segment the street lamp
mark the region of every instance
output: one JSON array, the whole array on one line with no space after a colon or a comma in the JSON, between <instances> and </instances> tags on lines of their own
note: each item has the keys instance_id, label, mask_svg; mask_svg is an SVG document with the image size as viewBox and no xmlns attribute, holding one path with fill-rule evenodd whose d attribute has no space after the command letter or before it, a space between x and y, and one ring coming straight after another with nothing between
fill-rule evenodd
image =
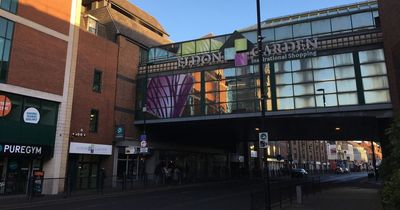
<instances>
[{"instance_id":1,"label":"street lamp","mask_svg":"<svg viewBox=\"0 0 400 210\"><path fill-rule=\"evenodd\" d=\"M317 89L317 91L322 91L323 99L323 104L325 108L326 106L326 102L325 93L325 89L323 88L319 88L321 89Z\"/></svg>"},{"instance_id":2,"label":"street lamp","mask_svg":"<svg viewBox=\"0 0 400 210\"><path fill-rule=\"evenodd\" d=\"M262 49L262 40L263 38L261 34L260 5L260 0L256 0L257 12L257 34L258 56L258 67L260 79L260 83L261 105L261 121L262 125L261 128L264 133L265 131L265 117L266 105L265 82L265 73L262 66L263 62ZM265 159L265 165L267 170L266 177L266 187L265 192L266 190L266 196L265 200L266 204L266 208L267 210L271 210L270 186L269 176L268 154Z\"/></svg>"}]
</instances>

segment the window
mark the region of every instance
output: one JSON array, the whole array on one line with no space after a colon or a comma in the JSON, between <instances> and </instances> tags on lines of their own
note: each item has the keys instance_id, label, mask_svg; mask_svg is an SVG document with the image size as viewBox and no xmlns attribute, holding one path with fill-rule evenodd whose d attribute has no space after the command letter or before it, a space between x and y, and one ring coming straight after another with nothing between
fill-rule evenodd
<instances>
[{"instance_id":1,"label":"window","mask_svg":"<svg viewBox=\"0 0 400 210\"><path fill-rule=\"evenodd\" d=\"M373 26L373 17L371 12L367 12L363 13L354 14L350 17L352 17L352 20L353 28L357 28L364 27Z\"/></svg>"},{"instance_id":2,"label":"window","mask_svg":"<svg viewBox=\"0 0 400 210\"><path fill-rule=\"evenodd\" d=\"M102 72L98 70L95 70L94 72L93 83L92 90L95 92L101 93L99 92L101 92L102 82Z\"/></svg>"},{"instance_id":3,"label":"window","mask_svg":"<svg viewBox=\"0 0 400 210\"><path fill-rule=\"evenodd\" d=\"M99 112L98 110L92 109L90 115L90 120L89 131L92 132L97 132L98 130L98 126Z\"/></svg>"},{"instance_id":4,"label":"window","mask_svg":"<svg viewBox=\"0 0 400 210\"><path fill-rule=\"evenodd\" d=\"M140 62L141 64L145 64L147 62L149 54L149 51L143 48L140 48Z\"/></svg>"},{"instance_id":5,"label":"window","mask_svg":"<svg viewBox=\"0 0 400 210\"><path fill-rule=\"evenodd\" d=\"M343 16L341 17L332 18L331 20L332 24L332 31L338 31L347 30L352 28L351 21L351 20L350 16Z\"/></svg>"},{"instance_id":6,"label":"window","mask_svg":"<svg viewBox=\"0 0 400 210\"><path fill-rule=\"evenodd\" d=\"M13 36L14 23L8 20L1 17L0 18L0 82L5 82L7 77L7 73L9 64L10 52L11 48L12 34Z\"/></svg>"},{"instance_id":7,"label":"window","mask_svg":"<svg viewBox=\"0 0 400 210\"><path fill-rule=\"evenodd\" d=\"M280 40L285 39L292 38L292 27L291 25L289 26L284 26L276 28L275 31L276 40Z\"/></svg>"},{"instance_id":8,"label":"window","mask_svg":"<svg viewBox=\"0 0 400 210\"><path fill-rule=\"evenodd\" d=\"M87 31L89 32L97 35L98 25L97 21L92 18L89 17L88 20L87 27Z\"/></svg>"},{"instance_id":9,"label":"window","mask_svg":"<svg viewBox=\"0 0 400 210\"><path fill-rule=\"evenodd\" d=\"M4 10L8 11L15 14L17 9L18 1L19 0L0 0L0 8Z\"/></svg>"}]
</instances>

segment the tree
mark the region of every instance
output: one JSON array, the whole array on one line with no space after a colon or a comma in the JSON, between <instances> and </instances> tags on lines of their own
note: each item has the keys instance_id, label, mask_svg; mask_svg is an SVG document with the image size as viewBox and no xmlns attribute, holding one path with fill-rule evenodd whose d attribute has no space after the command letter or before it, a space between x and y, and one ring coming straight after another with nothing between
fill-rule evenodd
<instances>
[{"instance_id":1,"label":"tree","mask_svg":"<svg viewBox=\"0 0 400 210\"><path fill-rule=\"evenodd\" d=\"M386 146L388 155L384 158L382 163L381 172L384 184L383 186L382 197L384 204L390 209L400 209L400 115L397 114L389 128L386 130L386 134L388 137L389 143L387 147Z\"/></svg>"}]
</instances>

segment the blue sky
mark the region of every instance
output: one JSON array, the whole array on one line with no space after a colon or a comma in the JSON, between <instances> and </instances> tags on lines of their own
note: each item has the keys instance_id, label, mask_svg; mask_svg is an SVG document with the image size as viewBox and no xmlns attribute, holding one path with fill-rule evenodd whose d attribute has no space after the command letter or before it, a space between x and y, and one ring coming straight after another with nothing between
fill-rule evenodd
<instances>
[{"instance_id":1,"label":"blue sky","mask_svg":"<svg viewBox=\"0 0 400 210\"><path fill-rule=\"evenodd\" d=\"M256 24L256 0L129 0L129 1L155 17L159 21L170 36L170 39L175 42L196 39L209 33L217 35L230 33L235 30L244 28L251 25ZM335 6L364 1L362 0L260 0L261 4L261 20L287 15Z\"/></svg>"}]
</instances>

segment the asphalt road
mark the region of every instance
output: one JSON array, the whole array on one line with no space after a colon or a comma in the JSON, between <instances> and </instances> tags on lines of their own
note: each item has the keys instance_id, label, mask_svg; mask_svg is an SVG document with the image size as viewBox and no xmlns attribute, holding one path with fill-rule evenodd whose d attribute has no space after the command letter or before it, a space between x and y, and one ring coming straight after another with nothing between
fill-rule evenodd
<instances>
[{"instance_id":1,"label":"asphalt road","mask_svg":"<svg viewBox=\"0 0 400 210\"><path fill-rule=\"evenodd\" d=\"M250 205L251 199L250 195L252 191L262 190L264 185L259 181L231 181L222 183L211 183L187 187L183 187L177 188L173 187L162 190L152 191L129 192L116 194L102 195L104 196L97 195L89 197L61 199L22 203L10 205L0 206L1 209L21 209L60 210L67 209L70 210L122 210L126 209L143 210L178 210L182 209L189 210L201 210L205 209L210 210L219 210L223 209L236 210L243 210L250 209ZM351 174L329 175L321 177L321 182L338 183L351 182L366 176L366 173L355 173Z\"/></svg>"}]
</instances>

